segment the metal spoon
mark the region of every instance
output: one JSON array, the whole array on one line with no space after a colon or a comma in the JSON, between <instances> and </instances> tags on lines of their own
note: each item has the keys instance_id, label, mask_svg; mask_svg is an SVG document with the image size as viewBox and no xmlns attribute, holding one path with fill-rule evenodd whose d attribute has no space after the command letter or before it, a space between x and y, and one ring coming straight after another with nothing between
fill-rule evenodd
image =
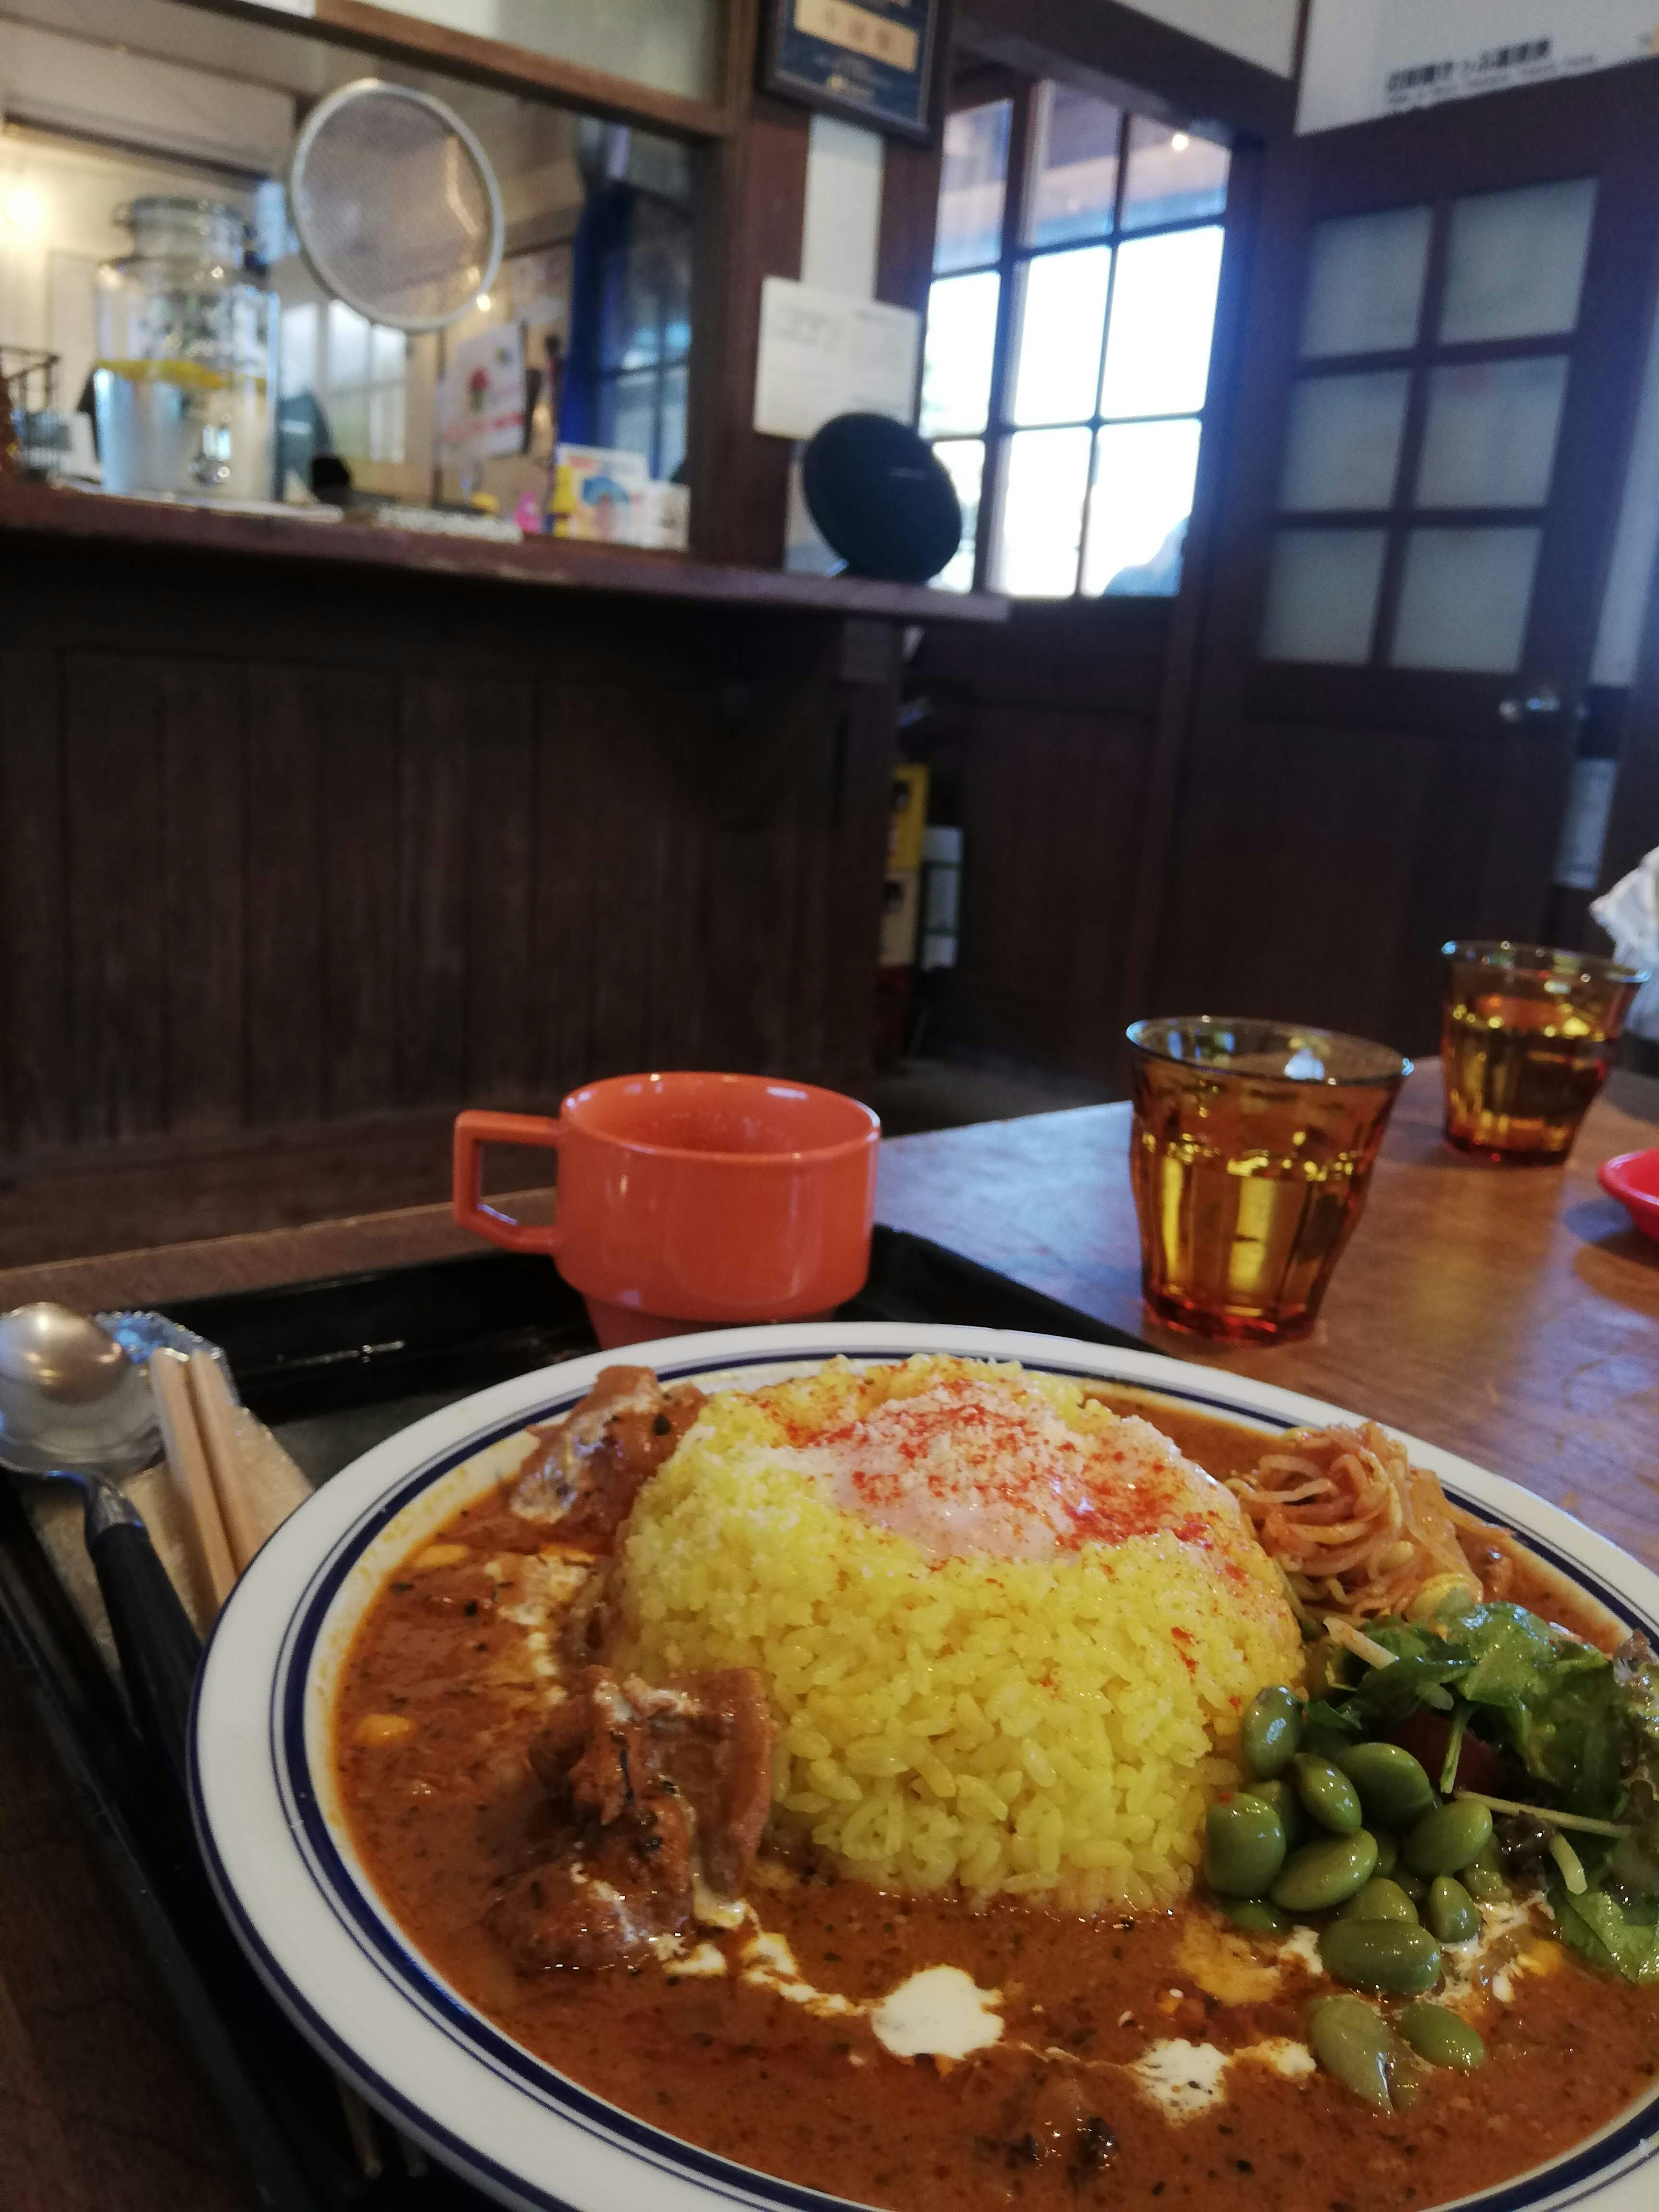
<instances>
[{"instance_id":1,"label":"metal spoon","mask_svg":"<svg viewBox=\"0 0 1659 2212\"><path fill-rule=\"evenodd\" d=\"M98 1323L61 1305L42 1301L0 1314L0 1465L22 1474L76 1484L83 1494L85 1542L95 1570L139 1733L165 1759L181 1790L187 1792L187 1721L202 1644L137 1510L112 1480L152 1463L161 1452L159 1428L146 1374Z\"/></svg>"}]
</instances>

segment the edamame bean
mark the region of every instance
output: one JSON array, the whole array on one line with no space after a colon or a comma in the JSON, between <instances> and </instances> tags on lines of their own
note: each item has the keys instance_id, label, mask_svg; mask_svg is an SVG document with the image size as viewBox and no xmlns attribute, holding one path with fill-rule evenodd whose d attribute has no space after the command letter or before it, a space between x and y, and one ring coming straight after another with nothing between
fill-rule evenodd
<instances>
[{"instance_id":1,"label":"edamame bean","mask_svg":"<svg viewBox=\"0 0 1659 2212\"><path fill-rule=\"evenodd\" d=\"M1397 1845L1395 1863L1389 1871L1389 1877L1397 1883L1420 1909L1426 1899L1429 1884L1425 1879L1408 1868L1399 1856Z\"/></svg>"},{"instance_id":2,"label":"edamame bean","mask_svg":"<svg viewBox=\"0 0 1659 2212\"><path fill-rule=\"evenodd\" d=\"M1291 1691L1285 1686L1273 1686L1259 1692L1245 1715L1241 1731L1241 1753L1246 1772L1255 1779L1270 1779L1280 1774L1297 1749L1302 1729L1302 1707Z\"/></svg>"},{"instance_id":3,"label":"edamame bean","mask_svg":"<svg viewBox=\"0 0 1659 2212\"><path fill-rule=\"evenodd\" d=\"M1322 1963L1332 1978L1352 1986L1402 1995L1420 1993L1434 1986L1441 1974L1441 1948L1426 1929L1395 1921L1343 1918L1328 1924L1319 1938Z\"/></svg>"},{"instance_id":4,"label":"edamame bean","mask_svg":"<svg viewBox=\"0 0 1659 2212\"><path fill-rule=\"evenodd\" d=\"M1376 1871L1376 1839L1364 1829L1351 1836L1327 1835L1301 1847L1287 1859L1269 1892L1273 1903L1293 1913L1328 1911L1341 1905L1364 1886Z\"/></svg>"},{"instance_id":5,"label":"edamame bean","mask_svg":"<svg viewBox=\"0 0 1659 2212\"><path fill-rule=\"evenodd\" d=\"M1492 1837L1492 1814L1486 1804L1468 1801L1449 1802L1424 1815L1410 1830L1404 1839L1404 1858L1409 1868L1425 1877L1459 1873L1480 1855Z\"/></svg>"},{"instance_id":6,"label":"edamame bean","mask_svg":"<svg viewBox=\"0 0 1659 2212\"><path fill-rule=\"evenodd\" d=\"M1221 1909L1232 1925L1247 1933L1258 1934L1278 1934L1289 1930L1293 1924L1289 1916L1264 1899L1227 1899L1223 1900Z\"/></svg>"},{"instance_id":7,"label":"edamame bean","mask_svg":"<svg viewBox=\"0 0 1659 2212\"><path fill-rule=\"evenodd\" d=\"M1288 1848L1293 1848L1303 1838L1306 1824L1298 1799L1289 1781L1281 1777L1251 1783L1243 1794L1260 1798L1270 1805L1278 1814L1285 1832Z\"/></svg>"},{"instance_id":8,"label":"edamame bean","mask_svg":"<svg viewBox=\"0 0 1659 2212\"><path fill-rule=\"evenodd\" d=\"M1510 1891L1499 1862L1495 1841L1490 1841L1466 1867L1459 1870L1464 1886L1474 1898L1482 1901L1500 1901L1508 1899Z\"/></svg>"},{"instance_id":9,"label":"edamame bean","mask_svg":"<svg viewBox=\"0 0 1659 2212\"><path fill-rule=\"evenodd\" d=\"M1310 2008L1307 2022L1309 2045L1318 2064L1366 2101L1385 2111L1392 2108L1395 2057L1399 2047L1388 2022L1373 2006L1355 1996L1334 1996L1317 2000Z\"/></svg>"},{"instance_id":10,"label":"edamame bean","mask_svg":"<svg viewBox=\"0 0 1659 2212\"><path fill-rule=\"evenodd\" d=\"M1401 1854L1397 1836L1385 1830L1376 1832L1379 1854L1377 1871L1379 1875L1390 1876L1394 1875Z\"/></svg>"},{"instance_id":11,"label":"edamame bean","mask_svg":"<svg viewBox=\"0 0 1659 2212\"><path fill-rule=\"evenodd\" d=\"M1363 1816L1360 1797L1345 1774L1331 1761L1301 1752L1291 1761L1291 1776L1297 1796L1306 1813L1322 1828L1340 1835L1352 1835L1361 1828Z\"/></svg>"},{"instance_id":12,"label":"edamame bean","mask_svg":"<svg viewBox=\"0 0 1659 2212\"><path fill-rule=\"evenodd\" d=\"M1386 1876L1376 1875L1340 1909L1342 1918L1393 1921L1417 1925L1419 1918L1416 1905L1404 1889Z\"/></svg>"},{"instance_id":13,"label":"edamame bean","mask_svg":"<svg viewBox=\"0 0 1659 2212\"><path fill-rule=\"evenodd\" d=\"M1480 1923L1478 1909L1466 1886L1452 1875L1437 1875L1431 1885L1426 1906L1427 1923L1437 1939L1444 1945L1469 1942L1480 1935Z\"/></svg>"},{"instance_id":14,"label":"edamame bean","mask_svg":"<svg viewBox=\"0 0 1659 2212\"><path fill-rule=\"evenodd\" d=\"M1299 1747L1301 1751L1334 1762L1338 1754L1352 1747L1353 1739L1338 1730L1315 1723L1304 1726Z\"/></svg>"},{"instance_id":15,"label":"edamame bean","mask_svg":"<svg viewBox=\"0 0 1659 2212\"><path fill-rule=\"evenodd\" d=\"M1220 1801L1210 1807L1206 1820L1204 1871L1210 1887L1223 1895L1256 1899L1265 1893L1285 1863L1286 1846L1284 1827L1273 1807L1258 1798L1240 1794Z\"/></svg>"},{"instance_id":16,"label":"edamame bean","mask_svg":"<svg viewBox=\"0 0 1659 2212\"><path fill-rule=\"evenodd\" d=\"M1482 2065L1486 2055L1484 2041L1475 2029L1452 2010L1431 2003L1416 2002L1407 2006L1399 2016L1398 2030L1419 2057L1433 2065L1469 2072Z\"/></svg>"},{"instance_id":17,"label":"edamame bean","mask_svg":"<svg viewBox=\"0 0 1659 2212\"><path fill-rule=\"evenodd\" d=\"M1403 1832L1432 1808L1437 1802L1430 1778L1420 1763L1401 1746L1382 1741L1360 1743L1339 1754L1335 1762L1357 1789L1367 1823Z\"/></svg>"}]
</instances>

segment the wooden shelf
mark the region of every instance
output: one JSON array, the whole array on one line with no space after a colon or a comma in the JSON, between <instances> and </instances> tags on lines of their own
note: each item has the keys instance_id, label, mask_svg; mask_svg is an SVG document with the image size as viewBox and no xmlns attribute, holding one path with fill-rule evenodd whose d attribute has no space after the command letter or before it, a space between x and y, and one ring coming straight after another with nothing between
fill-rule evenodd
<instances>
[{"instance_id":1,"label":"wooden shelf","mask_svg":"<svg viewBox=\"0 0 1659 2212\"><path fill-rule=\"evenodd\" d=\"M0 540L31 536L159 554L266 560L453 578L457 580L622 597L686 601L717 606L882 619L906 623L1002 622L1010 611L1006 599L855 579L765 572L698 561L683 556L541 538L511 544L371 526L216 512L201 507L15 484L0 489Z\"/></svg>"}]
</instances>

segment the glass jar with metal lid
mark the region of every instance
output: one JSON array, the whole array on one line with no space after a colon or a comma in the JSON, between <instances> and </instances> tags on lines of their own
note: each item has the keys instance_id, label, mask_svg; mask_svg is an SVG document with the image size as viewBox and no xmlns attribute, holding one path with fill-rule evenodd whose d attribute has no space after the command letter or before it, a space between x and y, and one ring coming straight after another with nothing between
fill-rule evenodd
<instances>
[{"instance_id":1,"label":"glass jar with metal lid","mask_svg":"<svg viewBox=\"0 0 1659 2212\"><path fill-rule=\"evenodd\" d=\"M217 202L172 196L148 196L116 212L133 233L134 252L100 268L97 281L96 414L104 485L107 491L249 500L271 496L270 386L272 301L263 281L245 266L248 230L239 210Z\"/></svg>"}]
</instances>

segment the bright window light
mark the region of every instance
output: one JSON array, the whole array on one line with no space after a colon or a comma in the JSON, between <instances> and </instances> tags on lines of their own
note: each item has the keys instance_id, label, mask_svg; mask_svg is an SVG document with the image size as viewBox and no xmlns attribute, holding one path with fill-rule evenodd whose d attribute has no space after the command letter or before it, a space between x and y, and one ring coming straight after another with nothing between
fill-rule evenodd
<instances>
[{"instance_id":1,"label":"bright window light","mask_svg":"<svg viewBox=\"0 0 1659 2212\"><path fill-rule=\"evenodd\" d=\"M28 185L18 185L6 191L3 204L4 216L9 225L21 232L33 233L42 227L45 218L45 205L40 195Z\"/></svg>"}]
</instances>

